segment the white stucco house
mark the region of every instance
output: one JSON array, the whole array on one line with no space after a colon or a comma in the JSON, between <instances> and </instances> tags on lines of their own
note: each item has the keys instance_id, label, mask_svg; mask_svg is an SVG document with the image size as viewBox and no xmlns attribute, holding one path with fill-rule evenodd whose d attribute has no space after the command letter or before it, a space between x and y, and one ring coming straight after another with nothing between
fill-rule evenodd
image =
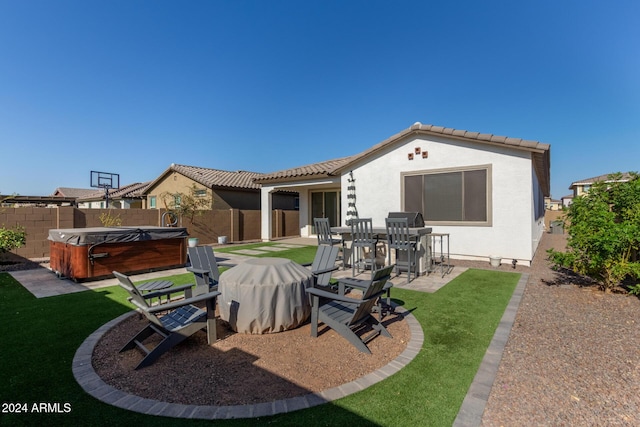
<instances>
[{"instance_id":1,"label":"white stucco house","mask_svg":"<svg viewBox=\"0 0 640 427\"><path fill-rule=\"evenodd\" d=\"M262 240L271 240L271 196L277 190L298 191L300 203L300 236L313 236L313 217L329 217L331 225L345 225L349 178L355 179L356 205L359 218L373 218L373 224L382 226L389 212L421 212L426 226L432 227L434 233L449 233L451 258L488 260L490 255L530 265L544 229L544 198L550 196L550 145L538 142L416 123L410 127L356 155L307 165L263 175L255 181L261 185L262 211Z\"/></svg>"}]
</instances>

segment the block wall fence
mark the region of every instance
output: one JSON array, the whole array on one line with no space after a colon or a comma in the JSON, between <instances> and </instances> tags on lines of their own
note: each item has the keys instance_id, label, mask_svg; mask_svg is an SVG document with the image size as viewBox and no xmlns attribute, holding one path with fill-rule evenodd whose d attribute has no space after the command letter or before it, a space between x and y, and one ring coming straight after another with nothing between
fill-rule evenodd
<instances>
[{"instance_id":1,"label":"block wall fence","mask_svg":"<svg viewBox=\"0 0 640 427\"><path fill-rule=\"evenodd\" d=\"M27 258L49 258L49 245L48 235L50 229L101 227L100 214L107 213L114 217L119 216L123 226L160 226L164 209L80 209L72 207L29 207L7 208L1 207L0 212L0 227L12 228L17 225L24 227L27 234L26 245L14 251L17 255ZM192 221L184 217L180 226L186 227L190 237L198 237L200 245L218 243L218 237L226 236L229 243L260 240L261 236L260 210L248 210L231 209L205 211L194 217ZM273 238L300 236L299 219L299 211L274 210L272 214Z\"/></svg>"}]
</instances>

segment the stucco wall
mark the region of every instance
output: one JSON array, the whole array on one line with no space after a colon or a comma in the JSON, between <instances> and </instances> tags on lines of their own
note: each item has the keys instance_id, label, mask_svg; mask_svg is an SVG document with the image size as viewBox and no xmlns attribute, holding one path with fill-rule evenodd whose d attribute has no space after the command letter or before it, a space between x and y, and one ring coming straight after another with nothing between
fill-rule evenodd
<instances>
[{"instance_id":1,"label":"stucco wall","mask_svg":"<svg viewBox=\"0 0 640 427\"><path fill-rule=\"evenodd\" d=\"M433 232L450 233L451 257L487 259L491 254L510 259L514 258L526 263L533 258L532 243L533 237L532 226L534 209L532 195L532 166L530 153L502 146L494 146L437 138L428 139L415 137L398 144L365 163L353 167L359 217L372 217L375 225L382 225L389 211L403 211L401 188L401 173L409 171L423 171L484 165L491 165L490 191L492 211L491 226L433 226ZM348 170L342 177L342 217L346 219L347 201L347 176ZM419 147L421 152L427 151L429 156L415 155L415 149ZM414 153L413 160L408 159L408 153Z\"/></svg>"},{"instance_id":2,"label":"stucco wall","mask_svg":"<svg viewBox=\"0 0 640 427\"><path fill-rule=\"evenodd\" d=\"M173 171L169 173L152 188L148 189L147 194L147 201L146 206L150 206L149 199L154 196L156 197L156 208L167 208L162 196L165 193L175 193L179 192L187 194L194 183L198 189L205 189L205 187L179 173ZM228 209L231 207L219 197L215 197L212 193L211 189L207 189L207 197L213 200L213 206L217 209Z\"/></svg>"}]
</instances>

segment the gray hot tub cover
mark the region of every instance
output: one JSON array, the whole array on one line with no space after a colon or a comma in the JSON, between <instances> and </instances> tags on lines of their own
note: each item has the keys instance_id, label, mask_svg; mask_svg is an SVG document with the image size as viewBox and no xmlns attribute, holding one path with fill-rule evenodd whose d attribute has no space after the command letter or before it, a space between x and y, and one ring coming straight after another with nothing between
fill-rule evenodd
<instances>
[{"instance_id":1,"label":"gray hot tub cover","mask_svg":"<svg viewBox=\"0 0 640 427\"><path fill-rule=\"evenodd\" d=\"M139 226L141 227L100 227L84 228L62 229L53 229L49 230L48 240L75 245L76 246L93 245L103 243L112 243L167 239L189 237L185 227L177 227Z\"/></svg>"}]
</instances>

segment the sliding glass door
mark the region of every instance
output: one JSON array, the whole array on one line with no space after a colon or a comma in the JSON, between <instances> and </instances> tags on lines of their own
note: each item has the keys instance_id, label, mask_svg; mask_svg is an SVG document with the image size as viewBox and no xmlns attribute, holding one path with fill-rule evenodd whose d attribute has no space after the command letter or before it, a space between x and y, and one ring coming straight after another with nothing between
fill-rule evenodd
<instances>
[{"instance_id":1,"label":"sliding glass door","mask_svg":"<svg viewBox=\"0 0 640 427\"><path fill-rule=\"evenodd\" d=\"M341 222L340 217L340 191L315 191L311 193L311 212L312 216L310 219L310 224L313 224L313 218L325 217L329 219L330 226L339 226Z\"/></svg>"}]
</instances>

